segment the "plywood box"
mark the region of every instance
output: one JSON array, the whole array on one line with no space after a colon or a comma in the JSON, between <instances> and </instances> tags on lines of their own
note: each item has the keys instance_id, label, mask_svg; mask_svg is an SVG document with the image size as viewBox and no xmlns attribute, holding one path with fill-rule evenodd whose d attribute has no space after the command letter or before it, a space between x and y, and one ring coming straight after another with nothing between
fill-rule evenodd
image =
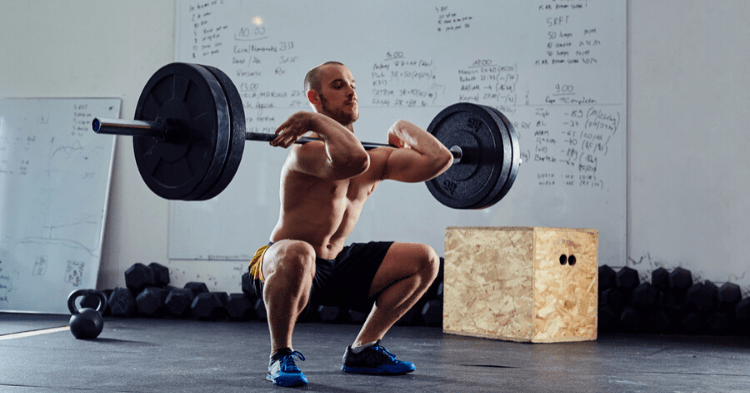
<instances>
[{"instance_id":1,"label":"plywood box","mask_svg":"<svg viewBox=\"0 0 750 393\"><path fill-rule=\"evenodd\" d=\"M591 229L546 228L534 227L450 227L446 229L445 248L444 295L443 330L447 333L525 342L562 342L595 340L597 336L598 288L598 231Z\"/></svg>"}]
</instances>

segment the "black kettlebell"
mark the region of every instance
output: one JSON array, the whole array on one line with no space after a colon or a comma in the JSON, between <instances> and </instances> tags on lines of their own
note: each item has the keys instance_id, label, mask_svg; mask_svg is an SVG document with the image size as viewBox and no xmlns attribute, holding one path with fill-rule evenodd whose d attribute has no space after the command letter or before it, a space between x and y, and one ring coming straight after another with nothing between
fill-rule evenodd
<instances>
[{"instance_id":1,"label":"black kettlebell","mask_svg":"<svg viewBox=\"0 0 750 393\"><path fill-rule=\"evenodd\" d=\"M70 330L77 339L93 339L97 337L103 329L103 319L101 315L107 307L107 300L105 294L101 291L90 289L79 289L72 292L68 298L68 307L72 315L69 322ZM83 308L78 310L75 302L78 297L92 295L97 296L100 300L99 306L96 310L89 308Z\"/></svg>"}]
</instances>

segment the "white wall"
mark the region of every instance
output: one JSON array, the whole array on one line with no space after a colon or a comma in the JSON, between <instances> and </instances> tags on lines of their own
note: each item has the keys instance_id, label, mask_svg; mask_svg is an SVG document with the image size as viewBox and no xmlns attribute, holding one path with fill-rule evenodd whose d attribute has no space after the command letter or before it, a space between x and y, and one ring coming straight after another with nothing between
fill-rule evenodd
<instances>
[{"instance_id":1,"label":"white wall","mask_svg":"<svg viewBox=\"0 0 750 393\"><path fill-rule=\"evenodd\" d=\"M750 180L750 160L747 156L750 143L750 131L747 120L750 113L750 70L747 51L750 32L750 2L739 0L699 1L670 0L666 1L630 1L628 18L629 68L628 114L629 142L629 254L632 265L641 270L661 265L669 267L683 266L692 270L693 275L719 282L730 281L741 283L747 295L750 284L750 220L750 199L748 195Z\"/></svg>"},{"instance_id":2,"label":"white wall","mask_svg":"<svg viewBox=\"0 0 750 393\"><path fill-rule=\"evenodd\" d=\"M658 266L690 268L697 278L741 283L747 295L750 284L750 247L749 200L750 162L745 156L750 140L746 121L750 106L750 73L746 43L750 32L750 4L744 0L666 0L655 2L640 0L628 2L628 122L629 142L628 263L645 273ZM0 97L122 97L124 118L131 118L142 87L154 71L174 58L174 3L167 0L80 0L63 2L52 0L23 1L0 0ZM174 261L167 260L168 224L168 203L152 195L141 181L131 152L130 139L119 137L98 287L107 288L124 285L123 271L133 263L157 261L170 267L174 286L194 280L206 281L212 290L237 292L245 263Z\"/></svg>"}]
</instances>

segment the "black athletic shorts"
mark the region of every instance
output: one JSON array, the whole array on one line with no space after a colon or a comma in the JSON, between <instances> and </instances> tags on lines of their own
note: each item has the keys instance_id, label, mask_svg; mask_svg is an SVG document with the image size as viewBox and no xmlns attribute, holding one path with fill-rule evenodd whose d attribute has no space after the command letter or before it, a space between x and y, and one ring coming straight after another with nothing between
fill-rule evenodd
<instances>
[{"instance_id":1,"label":"black athletic shorts","mask_svg":"<svg viewBox=\"0 0 750 393\"><path fill-rule=\"evenodd\" d=\"M319 305L337 306L347 309L368 313L374 304L375 298L369 296L370 287L381 264L393 242L371 242L367 243L354 243L344 248L333 261L316 257L316 273L313 281L308 304ZM256 295L262 300L264 282L256 277L253 285Z\"/></svg>"}]
</instances>

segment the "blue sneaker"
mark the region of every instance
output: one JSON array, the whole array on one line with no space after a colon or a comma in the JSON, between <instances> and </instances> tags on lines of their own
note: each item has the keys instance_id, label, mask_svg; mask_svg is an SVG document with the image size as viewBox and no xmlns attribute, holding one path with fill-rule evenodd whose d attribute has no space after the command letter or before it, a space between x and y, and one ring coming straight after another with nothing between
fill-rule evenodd
<instances>
[{"instance_id":1,"label":"blue sneaker","mask_svg":"<svg viewBox=\"0 0 750 393\"><path fill-rule=\"evenodd\" d=\"M272 355L269 364L267 380L272 381L275 385L288 387L297 386L308 384L307 378L296 365L293 357L296 356L303 361L305 360L304 356L299 352L284 347Z\"/></svg>"},{"instance_id":2,"label":"blue sneaker","mask_svg":"<svg viewBox=\"0 0 750 393\"><path fill-rule=\"evenodd\" d=\"M342 371L349 373L356 373L386 375L397 375L404 374L415 371L415 366L413 363L396 360L396 356L391 353L380 344L380 339L374 345L363 350L359 353L354 353L351 347L347 347L343 359Z\"/></svg>"}]
</instances>

